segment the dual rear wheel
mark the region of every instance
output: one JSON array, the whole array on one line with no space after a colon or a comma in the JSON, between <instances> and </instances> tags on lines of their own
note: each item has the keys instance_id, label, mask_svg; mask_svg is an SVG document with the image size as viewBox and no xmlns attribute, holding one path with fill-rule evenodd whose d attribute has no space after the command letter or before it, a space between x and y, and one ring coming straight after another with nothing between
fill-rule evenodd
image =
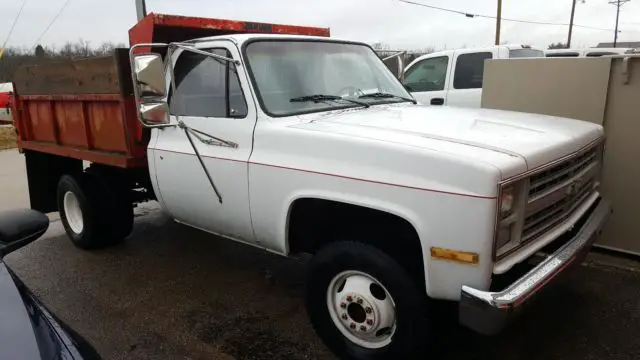
<instances>
[{"instance_id":1,"label":"dual rear wheel","mask_svg":"<svg viewBox=\"0 0 640 360\"><path fill-rule=\"evenodd\" d=\"M133 225L133 206L128 194L128 189L115 179L110 179L98 173L83 172L75 175L63 175L58 183L57 194L57 202L61 220L68 236L75 246L84 249L95 249L119 243L131 233Z\"/></svg>"}]
</instances>

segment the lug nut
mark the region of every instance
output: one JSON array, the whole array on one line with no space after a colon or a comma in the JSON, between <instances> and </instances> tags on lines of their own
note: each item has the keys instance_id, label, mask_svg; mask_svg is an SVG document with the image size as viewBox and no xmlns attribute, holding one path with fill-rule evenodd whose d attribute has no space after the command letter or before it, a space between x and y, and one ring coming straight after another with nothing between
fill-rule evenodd
<instances>
[{"instance_id":1,"label":"lug nut","mask_svg":"<svg viewBox=\"0 0 640 360\"><path fill-rule=\"evenodd\" d=\"M372 308L370 307L366 307L365 310L366 313L368 314L372 313Z\"/></svg>"},{"instance_id":2,"label":"lug nut","mask_svg":"<svg viewBox=\"0 0 640 360\"><path fill-rule=\"evenodd\" d=\"M352 296L347 296L346 300L349 302L352 302L353 300Z\"/></svg>"},{"instance_id":3,"label":"lug nut","mask_svg":"<svg viewBox=\"0 0 640 360\"><path fill-rule=\"evenodd\" d=\"M344 309L345 308L347 307L346 303L342 303L341 302L340 307Z\"/></svg>"},{"instance_id":4,"label":"lug nut","mask_svg":"<svg viewBox=\"0 0 640 360\"><path fill-rule=\"evenodd\" d=\"M363 300L361 299L357 299L357 303L360 304L364 303L363 302Z\"/></svg>"},{"instance_id":5,"label":"lug nut","mask_svg":"<svg viewBox=\"0 0 640 360\"><path fill-rule=\"evenodd\" d=\"M343 320L347 320L348 318L347 314L343 314L342 317Z\"/></svg>"},{"instance_id":6,"label":"lug nut","mask_svg":"<svg viewBox=\"0 0 640 360\"><path fill-rule=\"evenodd\" d=\"M367 319L366 322L368 325L373 325L373 320L371 319Z\"/></svg>"},{"instance_id":7,"label":"lug nut","mask_svg":"<svg viewBox=\"0 0 640 360\"><path fill-rule=\"evenodd\" d=\"M361 332L362 331L366 331L366 326L362 325L360 327Z\"/></svg>"},{"instance_id":8,"label":"lug nut","mask_svg":"<svg viewBox=\"0 0 640 360\"><path fill-rule=\"evenodd\" d=\"M351 329L355 329L356 327L355 323L351 323L350 326Z\"/></svg>"}]
</instances>

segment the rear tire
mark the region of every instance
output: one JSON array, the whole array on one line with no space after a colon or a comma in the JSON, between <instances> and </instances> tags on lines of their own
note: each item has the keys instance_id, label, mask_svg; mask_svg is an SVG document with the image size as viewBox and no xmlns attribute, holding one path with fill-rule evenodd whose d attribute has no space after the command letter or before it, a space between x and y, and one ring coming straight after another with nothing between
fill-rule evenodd
<instances>
[{"instance_id":1,"label":"rear tire","mask_svg":"<svg viewBox=\"0 0 640 360\"><path fill-rule=\"evenodd\" d=\"M108 183L98 175L84 172L76 175L63 175L58 183L57 196L58 208L63 225L68 236L74 245L82 249L96 249L121 242L131 232L133 224L133 209L127 197L120 196Z\"/></svg>"},{"instance_id":2,"label":"rear tire","mask_svg":"<svg viewBox=\"0 0 640 360\"><path fill-rule=\"evenodd\" d=\"M86 173L80 173L74 176L68 175L63 175L58 183L57 196L58 207L62 223L68 236L74 245L83 249L93 249L105 246L107 236L105 223L101 220L105 212L101 209L99 192L91 182L91 178Z\"/></svg>"},{"instance_id":3,"label":"rear tire","mask_svg":"<svg viewBox=\"0 0 640 360\"><path fill-rule=\"evenodd\" d=\"M109 175L91 168L86 171L107 196L109 205L111 208L108 212L109 223L108 225L111 236L107 240L107 244L112 245L117 244L123 241L132 232L134 221L134 215L132 202L129 194L129 190L125 183L120 177L113 175Z\"/></svg>"},{"instance_id":4,"label":"rear tire","mask_svg":"<svg viewBox=\"0 0 640 360\"><path fill-rule=\"evenodd\" d=\"M329 245L319 251L310 261L306 295L307 311L314 329L327 346L342 359L365 360L425 358L429 340L429 322L426 315L427 303L423 288L414 283L413 278L391 257L377 248L366 244L353 242L338 242Z\"/></svg>"}]
</instances>

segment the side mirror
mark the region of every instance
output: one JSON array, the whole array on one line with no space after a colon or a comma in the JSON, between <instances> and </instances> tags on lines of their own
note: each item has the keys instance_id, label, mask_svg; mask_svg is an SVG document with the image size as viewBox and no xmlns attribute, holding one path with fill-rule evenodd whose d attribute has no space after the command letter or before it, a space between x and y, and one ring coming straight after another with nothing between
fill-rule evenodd
<instances>
[{"instance_id":1,"label":"side mirror","mask_svg":"<svg viewBox=\"0 0 640 360\"><path fill-rule=\"evenodd\" d=\"M167 101L167 94L165 84L164 62L161 55L153 53L144 53L146 54L132 55L132 75L134 83L134 89L137 102L139 118L143 125L150 127L156 127L169 124L169 109Z\"/></svg>"},{"instance_id":2,"label":"side mirror","mask_svg":"<svg viewBox=\"0 0 640 360\"><path fill-rule=\"evenodd\" d=\"M34 210L26 209L14 210L0 212L0 259L7 254L25 246L37 239L48 229L49 223L49 218L44 214Z\"/></svg>"}]
</instances>

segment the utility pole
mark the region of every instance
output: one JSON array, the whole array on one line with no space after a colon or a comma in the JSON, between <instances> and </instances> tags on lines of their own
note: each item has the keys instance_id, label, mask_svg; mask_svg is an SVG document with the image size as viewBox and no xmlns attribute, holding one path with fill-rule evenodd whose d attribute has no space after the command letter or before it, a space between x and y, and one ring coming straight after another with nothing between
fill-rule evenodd
<instances>
[{"instance_id":1,"label":"utility pole","mask_svg":"<svg viewBox=\"0 0 640 360\"><path fill-rule=\"evenodd\" d=\"M572 0L572 8L571 13L569 26L568 37L566 45L566 48L571 48L572 32L575 11L576 5L577 0Z\"/></svg>"},{"instance_id":2,"label":"utility pole","mask_svg":"<svg viewBox=\"0 0 640 360\"><path fill-rule=\"evenodd\" d=\"M621 6L625 4L631 0L609 0L609 4L615 5L617 8L616 17L616 21L614 39L613 47L616 48L617 46L618 30L619 22L619 18Z\"/></svg>"},{"instance_id":3,"label":"utility pole","mask_svg":"<svg viewBox=\"0 0 640 360\"><path fill-rule=\"evenodd\" d=\"M495 45L500 45L500 40L501 22L502 2L502 0L498 0L497 6L496 27Z\"/></svg>"},{"instance_id":4,"label":"utility pole","mask_svg":"<svg viewBox=\"0 0 640 360\"><path fill-rule=\"evenodd\" d=\"M146 4L145 0L135 0L136 9L137 15L137 20L139 21L143 19L147 14L146 8Z\"/></svg>"}]
</instances>

